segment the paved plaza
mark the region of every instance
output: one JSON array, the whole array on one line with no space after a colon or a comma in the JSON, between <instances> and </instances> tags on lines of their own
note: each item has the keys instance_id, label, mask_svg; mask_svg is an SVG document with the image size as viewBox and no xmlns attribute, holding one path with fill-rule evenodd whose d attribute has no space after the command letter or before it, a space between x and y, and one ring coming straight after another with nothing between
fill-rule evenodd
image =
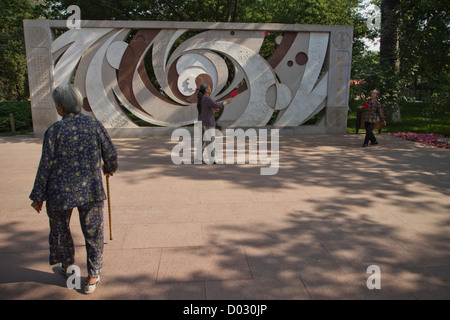
<instances>
[{"instance_id":1,"label":"paved plaza","mask_svg":"<svg viewBox=\"0 0 450 320\"><path fill-rule=\"evenodd\" d=\"M450 151L400 139L388 134L377 135L380 145L360 148L364 137L361 133L341 135L280 135L280 166L277 175L268 176L260 175L261 164L221 165L174 165L171 160L171 150L177 144L168 137L153 137L129 139L113 139L119 153L119 171L110 179L113 240L109 239L108 209L105 201L105 236L104 265L101 282L94 295L84 295L81 290L69 290L57 266L48 265L48 220L45 210L38 215L31 207L29 199L41 153L42 141L31 136L0 137L0 299L55 299L242 300L399 299L450 299ZM77 213L74 209L71 223L76 252L76 263L81 269L82 278L86 276L86 253ZM378 266L379 273L367 273L369 266ZM369 289L368 284L376 284L379 279L380 288Z\"/></svg>"}]
</instances>

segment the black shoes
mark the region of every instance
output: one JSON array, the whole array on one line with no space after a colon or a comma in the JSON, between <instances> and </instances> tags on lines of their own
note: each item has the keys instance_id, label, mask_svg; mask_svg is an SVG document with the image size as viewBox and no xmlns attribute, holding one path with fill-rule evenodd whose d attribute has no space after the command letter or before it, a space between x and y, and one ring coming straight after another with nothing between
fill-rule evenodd
<instances>
[{"instance_id":1,"label":"black shoes","mask_svg":"<svg viewBox=\"0 0 450 320\"><path fill-rule=\"evenodd\" d=\"M376 142L370 142L370 145L378 145L378 141L374 141ZM368 144L363 144L362 146L363 148L368 146Z\"/></svg>"}]
</instances>

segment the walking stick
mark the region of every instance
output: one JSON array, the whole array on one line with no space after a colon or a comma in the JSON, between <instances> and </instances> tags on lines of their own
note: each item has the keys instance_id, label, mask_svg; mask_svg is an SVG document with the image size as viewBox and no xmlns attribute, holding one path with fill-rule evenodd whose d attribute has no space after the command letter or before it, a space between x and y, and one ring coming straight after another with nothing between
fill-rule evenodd
<instances>
[{"instance_id":1,"label":"walking stick","mask_svg":"<svg viewBox=\"0 0 450 320\"><path fill-rule=\"evenodd\" d=\"M109 179L110 175L108 174L106 175L107 193L108 208L109 216L109 226L110 236L110 240L113 240L112 231L111 207L110 194Z\"/></svg>"}]
</instances>

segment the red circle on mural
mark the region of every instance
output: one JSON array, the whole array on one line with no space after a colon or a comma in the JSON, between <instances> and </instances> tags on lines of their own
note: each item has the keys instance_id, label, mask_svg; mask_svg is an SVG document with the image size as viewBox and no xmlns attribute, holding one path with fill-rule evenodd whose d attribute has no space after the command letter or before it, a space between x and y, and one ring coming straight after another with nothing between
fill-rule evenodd
<instances>
[{"instance_id":1,"label":"red circle on mural","mask_svg":"<svg viewBox=\"0 0 450 320\"><path fill-rule=\"evenodd\" d=\"M308 58L307 54L303 52L300 52L296 55L295 59L296 63L301 66L306 64L308 62Z\"/></svg>"}]
</instances>

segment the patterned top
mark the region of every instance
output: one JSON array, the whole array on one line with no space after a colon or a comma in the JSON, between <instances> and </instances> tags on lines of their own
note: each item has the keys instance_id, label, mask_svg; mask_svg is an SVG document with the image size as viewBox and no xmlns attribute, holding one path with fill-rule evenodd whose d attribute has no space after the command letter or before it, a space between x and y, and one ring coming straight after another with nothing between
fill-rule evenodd
<instances>
[{"instance_id":1,"label":"patterned top","mask_svg":"<svg viewBox=\"0 0 450 320\"><path fill-rule=\"evenodd\" d=\"M384 117L381 104L378 100L371 101L369 100L365 101L370 105L369 109L363 109L364 111L364 118L363 118L365 122L374 123L376 123L377 119L377 116L379 116L380 120L384 122Z\"/></svg>"},{"instance_id":2,"label":"patterned top","mask_svg":"<svg viewBox=\"0 0 450 320\"><path fill-rule=\"evenodd\" d=\"M223 109L224 105L223 106L223 102L218 103L214 101L211 97L206 94L202 96L201 105L201 112L199 116L203 126L214 127L216 126L216 124L214 116L214 108L216 108Z\"/></svg>"},{"instance_id":3,"label":"patterned top","mask_svg":"<svg viewBox=\"0 0 450 320\"><path fill-rule=\"evenodd\" d=\"M100 122L90 116L72 113L63 117L63 119L52 124L45 133L41 158L33 189L30 195L30 199L37 202L49 202L55 210L67 210L90 202L106 200L102 179L101 160L103 159L105 172L113 173L118 169L117 152L106 130Z\"/></svg>"}]
</instances>

